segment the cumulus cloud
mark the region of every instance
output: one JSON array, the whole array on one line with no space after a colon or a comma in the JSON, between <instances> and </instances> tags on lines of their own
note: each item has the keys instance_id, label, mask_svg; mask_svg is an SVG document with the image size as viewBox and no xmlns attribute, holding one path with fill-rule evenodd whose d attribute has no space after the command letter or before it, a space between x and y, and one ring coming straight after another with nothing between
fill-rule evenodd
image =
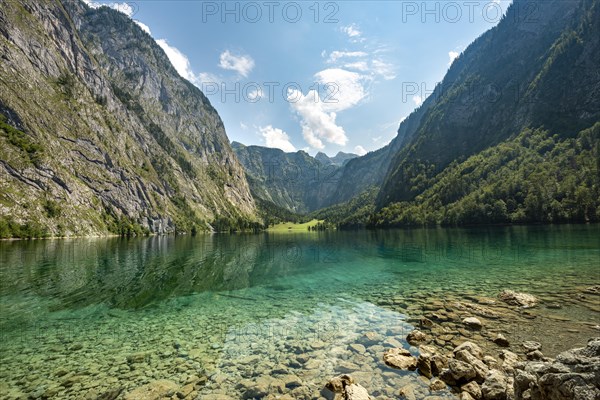
<instances>
[{"instance_id":1,"label":"cumulus cloud","mask_svg":"<svg viewBox=\"0 0 600 400\"><path fill-rule=\"evenodd\" d=\"M220 56L220 60L219 67L223 69L237 72L240 76L247 77L250 72L251 72L255 65L254 60L250 56L246 55L239 55L239 56L232 54L229 50L225 50Z\"/></svg>"},{"instance_id":2,"label":"cumulus cloud","mask_svg":"<svg viewBox=\"0 0 600 400\"><path fill-rule=\"evenodd\" d=\"M124 2L120 3L116 2L108 3L102 3L91 0L83 0L85 4L91 8L96 9L105 6L109 7L121 12L129 17L131 17L135 14L135 10L131 4Z\"/></svg>"},{"instance_id":3,"label":"cumulus cloud","mask_svg":"<svg viewBox=\"0 0 600 400\"><path fill-rule=\"evenodd\" d=\"M164 39L159 39L155 41L164 51L174 67L181 76L186 79L193 83L198 84L200 79L194 74L189 61L188 57L175 47L168 44L168 42Z\"/></svg>"},{"instance_id":4,"label":"cumulus cloud","mask_svg":"<svg viewBox=\"0 0 600 400\"><path fill-rule=\"evenodd\" d=\"M118 11L123 13L129 17L132 17L135 12L134 8L128 3L113 3L109 5L111 7Z\"/></svg>"},{"instance_id":5,"label":"cumulus cloud","mask_svg":"<svg viewBox=\"0 0 600 400\"><path fill-rule=\"evenodd\" d=\"M354 151L357 155L361 156L366 154L368 152L360 145L358 145L354 147Z\"/></svg>"},{"instance_id":6,"label":"cumulus cloud","mask_svg":"<svg viewBox=\"0 0 600 400\"><path fill-rule=\"evenodd\" d=\"M328 89L321 100L323 101L322 108L326 111L333 111L337 112L345 110L358 104L362 99L366 97L366 91L363 85L365 82L365 77L358 73L338 68L331 68L319 72L314 76L324 89L326 84Z\"/></svg>"},{"instance_id":7,"label":"cumulus cloud","mask_svg":"<svg viewBox=\"0 0 600 400\"><path fill-rule=\"evenodd\" d=\"M318 92L314 90L309 91L306 96L296 89L290 89L288 93L288 101L290 101L292 108L301 118L302 133L305 140L312 148L321 150L325 148L323 141L340 145L346 145L348 139L343 128L336 124L336 113L325 110L323 101L321 100Z\"/></svg>"},{"instance_id":8,"label":"cumulus cloud","mask_svg":"<svg viewBox=\"0 0 600 400\"><path fill-rule=\"evenodd\" d=\"M412 99L416 106L420 106L423 102L424 99L420 96L418 95L414 95Z\"/></svg>"},{"instance_id":9,"label":"cumulus cloud","mask_svg":"<svg viewBox=\"0 0 600 400\"><path fill-rule=\"evenodd\" d=\"M296 150L295 146L290 142L288 134L282 130L278 128L274 128L269 124L268 126L259 128L260 132L264 139L267 147L274 148L278 148L286 152L295 152Z\"/></svg>"},{"instance_id":10,"label":"cumulus cloud","mask_svg":"<svg viewBox=\"0 0 600 400\"><path fill-rule=\"evenodd\" d=\"M457 57L458 59L458 57L460 53L455 51L451 51L448 53L449 59L449 61L448 66L452 65L452 64Z\"/></svg>"},{"instance_id":11,"label":"cumulus cloud","mask_svg":"<svg viewBox=\"0 0 600 400\"><path fill-rule=\"evenodd\" d=\"M135 23L144 31L150 35L151 35L151 31L148 25L145 24L137 20L134 20Z\"/></svg>"}]
</instances>

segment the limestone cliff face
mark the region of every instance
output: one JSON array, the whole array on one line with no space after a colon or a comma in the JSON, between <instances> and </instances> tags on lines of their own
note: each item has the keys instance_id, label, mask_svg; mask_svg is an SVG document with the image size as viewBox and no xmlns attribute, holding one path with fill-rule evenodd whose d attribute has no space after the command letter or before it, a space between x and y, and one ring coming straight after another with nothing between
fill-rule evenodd
<instances>
[{"instance_id":1,"label":"limestone cliff face","mask_svg":"<svg viewBox=\"0 0 600 400\"><path fill-rule=\"evenodd\" d=\"M242 169L231 148L220 117L200 90L179 76L160 47L132 21L123 14L107 8L91 9L78 0L44 1L24 0L19 2L1 2L0 7L0 112L3 118L0 139L0 218L10 219L17 224L32 223L47 228L49 234L103 234L116 229L124 223L144 227L156 233L210 228L209 223L219 217L249 221L255 219L255 206Z\"/></svg>"}]
</instances>

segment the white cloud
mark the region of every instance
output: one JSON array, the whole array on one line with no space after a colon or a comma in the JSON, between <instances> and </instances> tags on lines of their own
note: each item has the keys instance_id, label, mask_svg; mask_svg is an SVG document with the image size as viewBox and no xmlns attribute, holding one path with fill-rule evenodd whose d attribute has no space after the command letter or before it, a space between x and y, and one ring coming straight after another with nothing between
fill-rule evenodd
<instances>
[{"instance_id":1,"label":"white cloud","mask_svg":"<svg viewBox=\"0 0 600 400\"><path fill-rule=\"evenodd\" d=\"M132 6L128 3L114 3L110 4L110 7L118 11L123 13L129 17L132 17L135 11Z\"/></svg>"},{"instance_id":2,"label":"white cloud","mask_svg":"<svg viewBox=\"0 0 600 400\"><path fill-rule=\"evenodd\" d=\"M90 0L83 0L84 3L91 8L96 9L102 6L103 5Z\"/></svg>"},{"instance_id":3,"label":"white cloud","mask_svg":"<svg viewBox=\"0 0 600 400\"><path fill-rule=\"evenodd\" d=\"M201 83L217 83L221 81L217 76L207 73L200 73L196 75L193 71L188 57L177 48L169 44L166 39L157 39L156 43L161 47L180 76L188 80L195 85L200 87ZM109 2L105 3L92 0L83 0L85 4L91 8L96 9L105 6L112 8L124 14L130 18L136 13L136 7L135 3L120 2ZM150 35L152 35L149 26L138 20L132 19L139 27ZM251 63L253 67L253 61L250 59Z\"/></svg>"},{"instance_id":4,"label":"white cloud","mask_svg":"<svg viewBox=\"0 0 600 400\"><path fill-rule=\"evenodd\" d=\"M251 72L255 65L254 60L250 56L244 55L237 56L232 54L229 50L225 50L220 56L220 60L219 67L228 70L236 71L239 74L244 77L247 77L250 72Z\"/></svg>"},{"instance_id":5,"label":"white cloud","mask_svg":"<svg viewBox=\"0 0 600 400\"><path fill-rule=\"evenodd\" d=\"M204 72L200 72L197 77L198 81L202 84L208 84L208 83L212 84L216 84L218 85L221 81L222 83L222 79L217 76L213 74Z\"/></svg>"},{"instance_id":6,"label":"white cloud","mask_svg":"<svg viewBox=\"0 0 600 400\"><path fill-rule=\"evenodd\" d=\"M366 154L368 152L360 145L358 145L354 147L354 151L357 155L361 156Z\"/></svg>"},{"instance_id":7,"label":"white cloud","mask_svg":"<svg viewBox=\"0 0 600 400\"><path fill-rule=\"evenodd\" d=\"M344 65L344 68L358 71L365 72L369 71L369 67L366 61L358 61L358 62L348 63Z\"/></svg>"},{"instance_id":8,"label":"white cloud","mask_svg":"<svg viewBox=\"0 0 600 400\"><path fill-rule=\"evenodd\" d=\"M340 145L346 145L348 139L343 128L336 124L336 112L328 112L323 108L324 104L316 91L312 90L305 96L299 91L295 89L290 89L288 93L288 98L294 111L301 117L302 134L307 143L314 149L322 150L325 147L323 141Z\"/></svg>"},{"instance_id":9,"label":"white cloud","mask_svg":"<svg viewBox=\"0 0 600 400\"><path fill-rule=\"evenodd\" d=\"M337 50L331 52L327 61L329 63L334 63L340 59L343 58L351 58L364 57L368 56L368 53L361 51L345 52L347 51L337 51Z\"/></svg>"},{"instance_id":10,"label":"white cloud","mask_svg":"<svg viewBox=\"0 0 600 400\"><path fill-rule=\"evenodd\" d=\"M412 99L416 106L420 106L423 102L424 99L420 96L418 95L414 95Z\"/></svg>"},{"instance_id":11,"label":"white cloud","mask_svg":"<svg viewBox=\"0 0 600 400\"><path fill-rule=\"evenodd\" d=\"M170 61L179 74L184 78L195 84L199 84L199 78L193 73L190 62L186 55L181 52L180 50L173 46L169 45L165 39L157 39L156 42L165 52Z\"/></svg>"},{"instance_id":12,"label":"white cloud","mask_svg":"<svg viewBox=\"0 0 600 400\"><path fill-rule=\"evenodd\" d=\"M251 90L251 91L247 93L247 99L251 102L256 102L260 100L263 97L264 93L261 87L257 87L257 89Z\"/></svg>"},{"instance_id":13,"label":"white cloud","mask_svg":"<svg viewBox=\"0 0 600 400\"><path fill-rule=\"evenodd\" d=\"M374 73L382 77L386 80L392 80L396 78L396 75L393 67L391 64L383 62L382 60L376 59L372 61L372 68Z\"/></svg>"},{"instance_id":14,"label":"white cloud","mask_svg":"<svg viewBox=\"0 0 600 400\"><path fill-rule=\"evenodd\" d=\"M338 68L331 68L319 72L314 76L322 86L329 85L329 90L325 90L325 95L322 100L323 104L323 110L339 112L357 105L362 99L366 97L366 91L363 84L366 80L365 76L358 73Z\"/></svg>"},{"instance_id":15,"label":"white cloud","mask_svg":"<svg viewBox=\"0 0 600 400\"><path fill-rule=\"evenodd\" d=\"M351 62L347 61L343 66L344 68L359 71L365 73L370 73L371 78L381 77L386 80L391 80L396 78L396 76L393 65L386 62L379 58L372 59L369 64L365 58L369 57L369 53L362 51L341 51L335 50L330 53L326 62L329 64L335 64L344 59L353 58L359 59ZM328 54L324 51L321 55L324 57Z\"/></svg>"},{"instance_id":16,"label":"white cloud","mask_svg":"<svg viewBox=\"0 0 600 400\"><path fill-rule=\"evenodd\" d=\"M241 122L240 121L240 126L242 130L247 130L248 128L248 127L245 123Z\"/></svg>"},{"instance_id":17,"label":"white cloud","mask_svg":"<svg viewBox=\"0 0 600 400\"><path fill-rule=\"evenodd\" d=\"M450 51L448 54L449 58L449 62L448 66L452 65L452 64L456 58L460 55L460 53L455 51Z\"/></svg>"},{"instance_id":18,"label":"white cloud","mask_svg":"<svg viewBox=\"0 0 600 400\"><path fill-rule=\"evenodd\" d=\"M96 9L105 6L112 8L126 15L131 18L135 12L135 11L132 5L134 3L130 4L125 2L121 3L116 2L108 3L102 3L91 0L83 0L85 4L91 8Z\"/></svg>"},{"instance_id":19,"label":"white cloud","mask_svg":"<svg viewBox=\"0 0 600 400\"><path fill-rule=\"evenodd\" d=\"M145 24L137 20L134 20L135 23L144 31L150 35L151 35L151 31L148 25Z\"/></svg>"},{"instance_id":20,"label":"white cloud","mask_svg":"<svg viewBox=\"0 0 600 400\"><path fill-rule=\"evenodd\" d=\"M287 133L278 128L274 128L270 125L259 128L260 132L264 139L267 147L274 148L278 148L286 152L295 152L296 150L295 146L293 146L289 140Z\"/></svg>"},{"instance_id":21,"label":"white cloud","mask_svg":"<svg viewBox=\"0 0 600 400\"><path fill-rule=\"evenodd\" d=\"M341 31L345 33L348 37L353 38L358 38L360 37L362 33L361 32L356 25L357 24L352 24L350 25L341 27Z\"/></svg>"}]
</instances>

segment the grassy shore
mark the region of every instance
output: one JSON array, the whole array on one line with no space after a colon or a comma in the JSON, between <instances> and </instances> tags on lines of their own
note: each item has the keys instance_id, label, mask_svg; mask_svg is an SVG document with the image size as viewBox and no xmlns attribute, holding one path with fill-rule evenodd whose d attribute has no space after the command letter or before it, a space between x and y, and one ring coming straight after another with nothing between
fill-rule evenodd
<instances>
[{"instance_id":1,"label":"grassy shore","mask_svg":"<svg viewBox=\"0 0 600 400\"><path fill-rule=\"evenodd\" d=\"M277 224L267 229L268 232L275 232L279 233L284 232L297 232L302 231L306 232L309 231L309 228L323 222L323 220L314 219L310 221L305 223L298 223L288 222Z\"/></svg>"}]
</instances>

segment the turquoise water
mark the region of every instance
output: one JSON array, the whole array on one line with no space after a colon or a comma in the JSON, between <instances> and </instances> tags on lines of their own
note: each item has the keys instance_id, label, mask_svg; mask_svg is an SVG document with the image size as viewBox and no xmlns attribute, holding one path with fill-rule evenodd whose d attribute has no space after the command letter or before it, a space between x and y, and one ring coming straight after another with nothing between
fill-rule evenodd
<instances>
[{"instance_id":1,"label":"turquoise water","mask_svg":"<svg viewBox=\"0 0 600 400\"><path fill-rule=\"evenodd\" d=\"M600 226L577 226L410 230L234 235L209 235L194 237L157 237L137 239L82 239L0 243L0 324L1 340L0 393L6 398L93 398L120 387L120 398L135 387L159 379L168 379L182 386L190 382L203 382L196 394L201 398L218 393L238 399L248 387L239 382L271 376L294 376L301 382L279 390L298 398L316 398L327 379L341 372L349 372L377 398L395 398L400 387L411 384L424 393L428 385L414 373L393 371L380 361L384 349L399 344L413 327L407 320L411 311L389 306L389 299L400 296L443 298L452 293L494 296L504 288L533 293L548 302L560 302L563 306L554 313L573 327L574 340L592 336L600 308L595 297L582 303L571 299L578 290L600 283ZM351 344L364 344L364 352L351 349ZM557 321L557 334L565 330ZM557 346L566 345L556 336Z\"/></svg>"}]
</instances>

